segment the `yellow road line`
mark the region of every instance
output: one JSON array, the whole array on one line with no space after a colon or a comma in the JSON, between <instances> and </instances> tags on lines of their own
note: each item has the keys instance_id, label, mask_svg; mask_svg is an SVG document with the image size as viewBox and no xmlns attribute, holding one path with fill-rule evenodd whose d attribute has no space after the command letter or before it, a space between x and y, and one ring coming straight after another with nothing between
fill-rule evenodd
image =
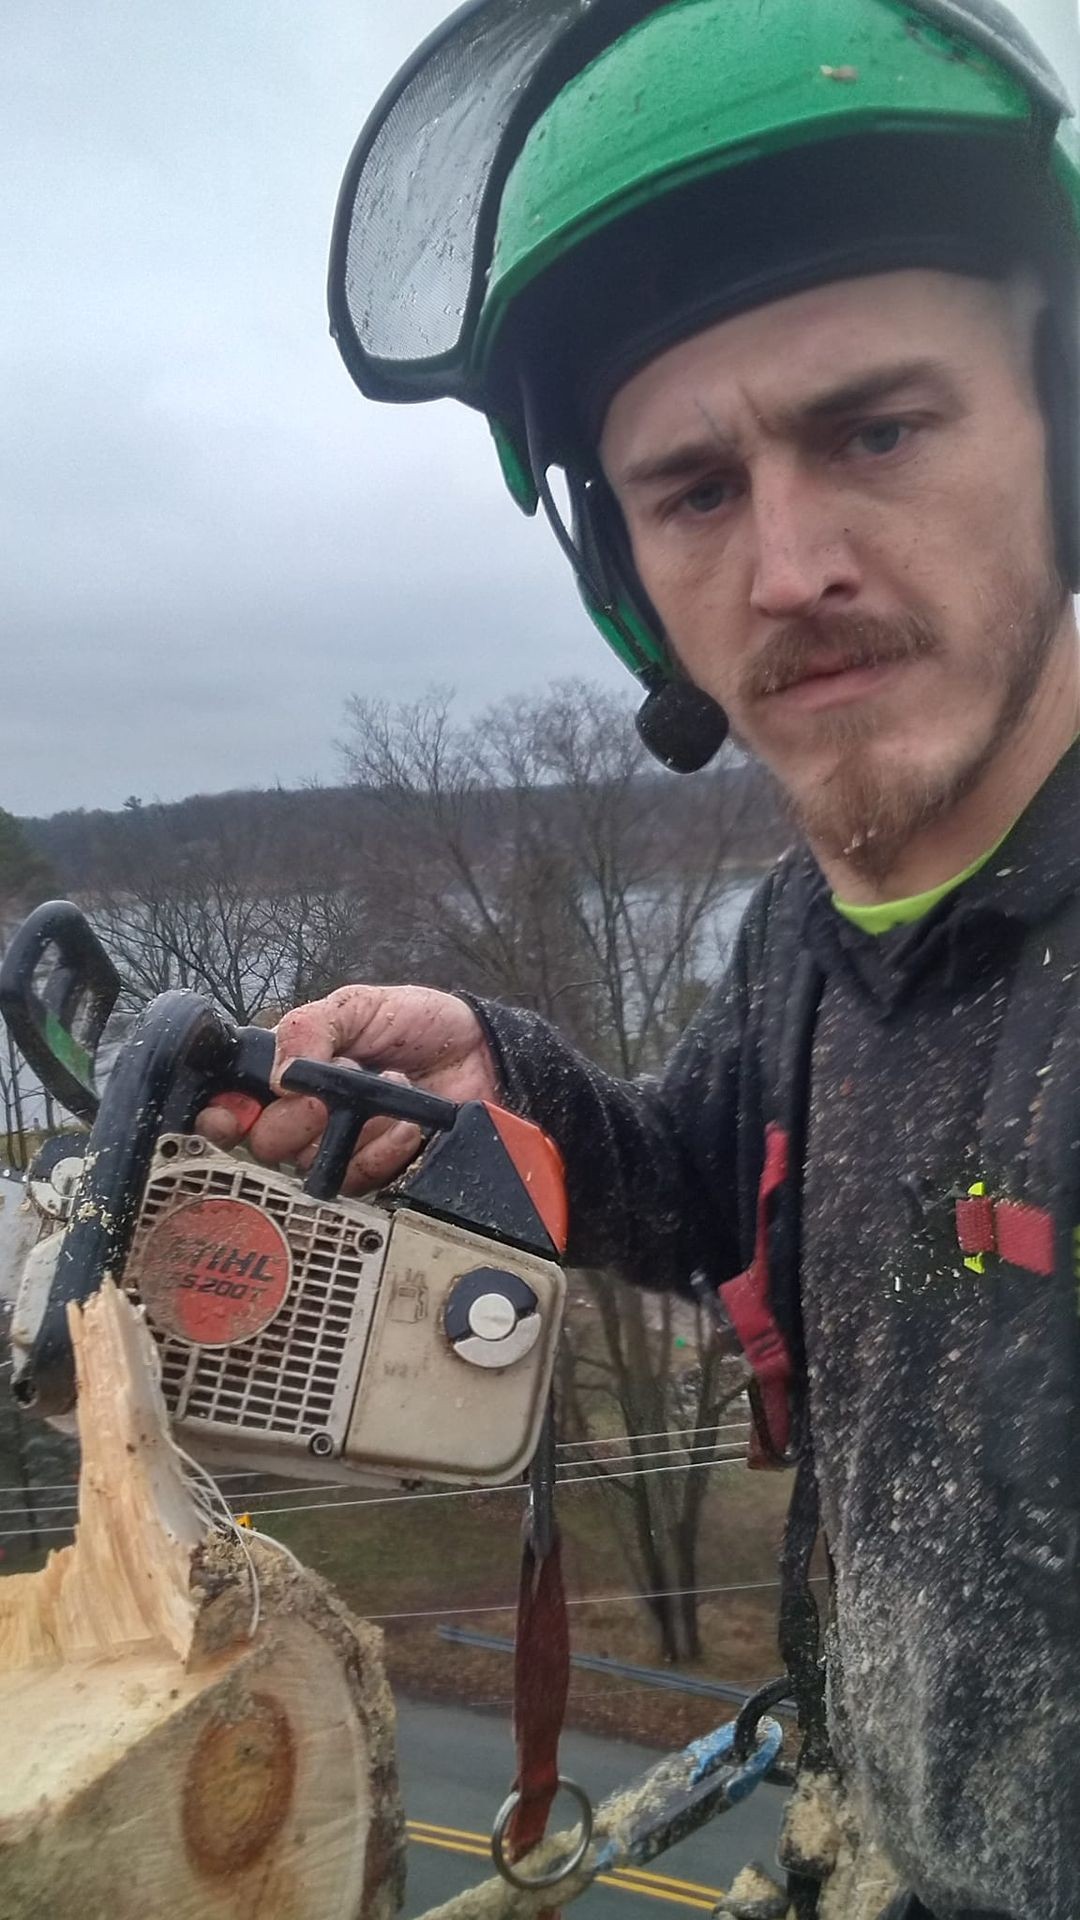
<instances>
[{"instance_id":1,"label":"yellow road line","mask_svg":"<svg viewBox=\"0 0 1080 1920\"><path fill-rule=\"evenodd\" d=\"M718 1900L722 1897L722 1890L636 1867L622 1867L617 1870L619 1874L657 1884L671 1885L681 1891L689 1891ZM411 1818L408 1823L410 1829L470 1842L489 1848L489 1842L483 1834L472 1831Z\"/></svg>"},{"instance_id":2,"label":"yellow road line","mask_svg":"<svg viewBox=\"0 0 1080 1920\"><path fill-rule=\"evenodd\" d=\"M651 1898L708 1912L722 1897L722 1890L651 1873L641 1869L628 1868L597 1876L597 1883ZM407 1824L410 1838L416 1843L476 1858L490 1859L490 1845L485 1836L466 1830L442 1826L410 1819Z\"/></svg>"},{"instance_id":3,"label":"yellow road line","mask_svg":"<svg viewBox=\"0 0 1080 1920\"><path fill-rule=\"evenodd\" d=\"M722 1890L636 1867L622 1867L615 1870L622 1876L642 1880L654 1885L664 1885L673 1887L679 1891L697 1893L717 1901L722 1897ZM430 1822L413 1819L408 1822L410 1829L470 1842L488 1849L489 1843L483 1834Z\"/></svg>"}]
</instances>

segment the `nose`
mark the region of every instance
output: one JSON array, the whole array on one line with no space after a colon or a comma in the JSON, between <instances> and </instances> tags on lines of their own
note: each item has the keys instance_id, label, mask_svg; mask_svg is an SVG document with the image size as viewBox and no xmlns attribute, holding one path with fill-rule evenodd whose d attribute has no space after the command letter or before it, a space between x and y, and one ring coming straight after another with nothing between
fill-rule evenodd
<instances>
[{"instance_id":1,"label":"nose","mask_svg":"<svg viewBox=\"0 0 1080 1920\"><path fill-rule=\"evenodd\" d=\"M824 483L786 459L761 468L752 479L750 527L753 545L750 601L754 611L773 621L804 618L826 609L842 608L857 597L861 584L861 574L842 515Z\"/></svg>"}]
</instances>

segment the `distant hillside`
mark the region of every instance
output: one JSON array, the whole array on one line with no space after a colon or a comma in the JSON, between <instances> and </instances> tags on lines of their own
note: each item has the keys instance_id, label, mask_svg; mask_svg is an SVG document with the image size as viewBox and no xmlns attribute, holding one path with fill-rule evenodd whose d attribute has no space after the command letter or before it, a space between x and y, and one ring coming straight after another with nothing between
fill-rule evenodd
<instances>
[{"instance_id":1,"label":"distant hillside","mask_svg":"<svg viewBox=\"0 0 1080 1920\"><path fill-rule=\"evenodd\" d=\"M156 850L171 868L187 860L197 870L201 851L227 840L247 855L249 879L272 881L282 870L311 859L319 866L331 852L338 872L348 875L350 848L357 854L387 830L379 795L359 786L240 791L194 796L172 804L130 802L117 812L78 809L20 821L28 844L48 865L63 893L123 887L133 862L142 869L149 850ZM723 812L730 820L729 863L753 868L767 864L791 839L770 780L756 765L734 762L685 780L661 774L641 776L641 784L653 787L648 811L652 832L669 847L674 864L699 851L702 833L715 818L717 788L724 797ZM511 819L515 796L509 791L478 796L472 804L476 835L490 836L493 813ZM554 784L543 789L538 802L550 812L553 830L575 802L571 794ZM409 851L403 846L384 850L389 859Z\"/></svg>"}]
</instances>

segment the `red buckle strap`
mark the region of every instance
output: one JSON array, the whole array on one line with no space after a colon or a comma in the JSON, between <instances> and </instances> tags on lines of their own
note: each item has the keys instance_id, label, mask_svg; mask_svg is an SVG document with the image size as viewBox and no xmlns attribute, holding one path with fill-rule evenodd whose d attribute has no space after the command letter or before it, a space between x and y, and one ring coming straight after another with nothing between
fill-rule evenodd
<instances>
[{"instance_id":1,"label":"red buckle strap","mask_svg":"<svg viewBox=\"0 0 1080 1920\"><path fill-rule=\"evenodd\" d=\"M789 1167L789 1140L786 1131L771 1122L766 1131L765 1160L758 1193L755 1251L751 1266L743 1273L720 1285L719 1291L743 1349L756 1375L758 1409L766 1431L768 1447L777 1456L785 1453L790 1443L791 1431L790 1389L794 1370L787 1343L773 1313L769 1299L768 1236L770 1202L787 1179Z\"/></svg>"},{"instance_id":2,"label":"red buckle strap","mask_svg":"<svg viewBox=\"0 0 1080 1920\"><path fill-rule=\"evenodd\" d=\"M955 1209L957 1236L961 1251L967 1256L996 1251L996 1238L994 1226L994 1202L988 1197L979 1196L957 1200Z\"/></svg>"},{"instance_id":3,"label":"red buckle strap","mask_svg":"<svg viewBox=\"0 0 1080 1920\"><path fill-rule=\"evenodd\" d=\"M519 1589L516 1638L513 1721L517 1752L517 1772L514 1785L519 1797L507 1829L507 1852L512 1862L524 1857L543 1839L550 1810L559 1788L558 1752L569 1687L570 1663L568 1619L561 1565L561 1549L557 1534L544 1558L539 1560L528 1537L524 1543ZM558 1920L558 1908L543 1908L537 1920Z\"/></svg>"},{"instance_id":4,"label":"red buckle strap","mask_svg":"<svg viewBox=\"0 0 1080 1920\"><path fill-rule=\"evenodd\" d=\"M990 1253L1034 1273L1050 1276L1055 1268L1054 1221L1048 1210L1017 1202L995 1201L990 1196L976 1196L958 1200L955 1211L958 1244L966 1257Z\"/></svg>"}]
</instances>

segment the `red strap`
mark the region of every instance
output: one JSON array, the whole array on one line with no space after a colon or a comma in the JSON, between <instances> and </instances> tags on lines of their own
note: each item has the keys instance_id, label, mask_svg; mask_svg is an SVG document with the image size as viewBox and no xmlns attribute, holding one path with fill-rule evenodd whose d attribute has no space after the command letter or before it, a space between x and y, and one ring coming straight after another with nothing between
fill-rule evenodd
<instances>
[{"instance_id":1,"label":"red strap","mask_svg":"<svg viewBox=\"0 0 1080 1920\"><path fill-rule=\"evenodd\" d=\"M994 1204L990 1197L980 1197L961 1199L956 1202L956 1224L958 1241L962 1252L967 1256L995 1251Z\"/></svg>"},{"instance_id":2,"label":"red strap","mask_svg":"<svg viewBox=\"0 0 1080 1920\"><path fill-rule=\"evenodd\" d=\"M964 1255L992 1253L1027 1270L1044 1275L1052 1275L1055 1266L1054 1229L1052 1216L1048 1210L1017 1202L994 1201L989 1197L974 1197L956 1201L956 1223L958 1243Z\"/></svg>"},{"instance_id":3,"label":"red strap","mask_svg":"<svg viewBox=\"0 0 1080 1920\"><path fill-rule=\"evenodd\" d=\"M760 1408L772 1451L782 1455L790 1444L791 1420L789 1392L793 1376L792 1358L769 1302L768 1237L770 1203L789 1175L789 1142L787 1132L771 1122L766 1130L766 1152L758 1195L755 1252L751 1266L742 1274L720 1285L719 1291L756 1378Z\"/></svg>"},{"instance_id":4,"label":"red strap","mask_svg":"<svg viewBox=\"0 0 1080 1920\"><path fill-rule=\"evenodd\" d=\"M545 1558L538 1562L531 1543L527 1538L523 1550L516 1630L514 1725L517 1754L517 1775L514 1785L520 1797L507 1825L507 1854L512 1862L525 1856L541 1841L558 1787L558 1749L568 1693L570 1669L568 1620L561 1568L561 1547L557 1537Z\"/></svg>"},{"instance_id":5,"label":"red strap","mask_svg":"<svg viewBox=\"0 0 1080 1920\"><path fill-rule=\"evenodd\" d=\"M997 1250L1001 1258L1041 1275L1051 1275L1055 1268L1053 1219L1048 1211L1021 1203L999 1202L994 1209L997 1238Z\"/></svg>"}]
</instances>

